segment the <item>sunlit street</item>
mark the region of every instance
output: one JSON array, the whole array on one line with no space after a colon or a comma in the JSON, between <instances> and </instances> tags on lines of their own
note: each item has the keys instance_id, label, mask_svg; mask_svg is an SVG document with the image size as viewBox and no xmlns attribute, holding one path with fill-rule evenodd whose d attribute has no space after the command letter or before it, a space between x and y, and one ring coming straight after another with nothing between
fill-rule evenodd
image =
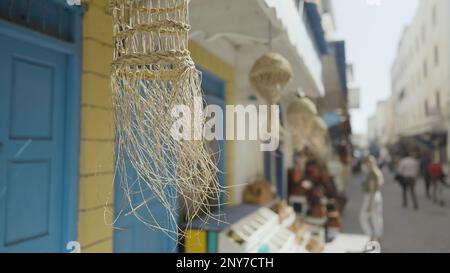
<instances>
[{"instance_id":1,"label":"sunlit street","mask_svg":"<svg viewBox=\"0 0 450 273\"><path fill-rule=\"evenodd\" d=\"M401 198L401 189L397 182L394 181L392 174L386 171L386 183L383 188L385 229L382 244L383 252L390 253L413 253L417 252L422 253L449 252L450 238L448 235L448 227L450 227L450 210L448 206L444 207L435 204L426 198L424 182L420 180L417 186L418 198L420 208L417 212L413 210L411 206L408 208L403 208ZM344 215L344 224L343 231L351 233L362 233L358 220L362 196L360 188L361 175L355 175L349 188L349 194L350 200L346 211ZM450 200L450 189L445 192L445 200Z\"/></svg>"}]
</instances>

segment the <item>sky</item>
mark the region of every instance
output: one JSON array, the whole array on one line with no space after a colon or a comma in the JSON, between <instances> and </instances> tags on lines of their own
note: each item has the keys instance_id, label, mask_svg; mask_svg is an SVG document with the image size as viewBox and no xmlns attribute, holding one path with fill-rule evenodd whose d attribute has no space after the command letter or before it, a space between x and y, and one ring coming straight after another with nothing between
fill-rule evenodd
<instances>
[{"instance_id":1,"label":"sky","mask_svg":"<svg viewBox=\"0 0 450 273\"><path fill-rule=\"evenodd\" d=\"M352 110L352 128L354 133L367 133L367 119L375 113L376 105L378 101L388 98L391 92L390 70L396 54L399 40L404 29L411 21L416 11L419 0L333 0L337 31L336 38L346 40L347 63L353 63L355 85L361 88L361 102L360 109Z\"/></svg>"}]
</instances>

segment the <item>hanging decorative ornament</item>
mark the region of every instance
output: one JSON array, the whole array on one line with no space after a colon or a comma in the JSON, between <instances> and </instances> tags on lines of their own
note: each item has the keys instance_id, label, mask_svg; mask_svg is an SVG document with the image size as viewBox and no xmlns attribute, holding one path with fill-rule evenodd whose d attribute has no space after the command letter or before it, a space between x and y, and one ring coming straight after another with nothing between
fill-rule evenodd
<instances>
[{"instance_id":1,"label":"hanging decorative ornament","mask_svg":"<svg viewBox=\"0 0 450 273\"><path fill-rule=\"evenodd\" d=\"M179 199L188 202L186 216L188 223L200 212L209 214L212 207L218 204L210 204L210 200L217 200L221 190L218 185L216 175L218 171L213 156L202 140L176 140L171 132L172 127L179 117L172 116L171 112L177 104L188 108L192 114L198 111L195 98L201 98L201 75L197 70L188 50L188 32L190 28L188 17L188 0L111 0L110 5L113 18L114 52L111 76L112 89L114 101L116 132L116 159L117 169L125 196L131 207L130 212L149 227L158 228L175 235L181 231L178 227L178 215ZM153 215L152 206L156 202L166 207L167 218L160 221ZM185 130L203 128L204 120L203 115L192 128L182 128Z\"/></svg>"},{"instance_id":2,"label":"hanging decorative ornament","mask_svg":"<svg viewBox=\"0 0 450 273\"><path fill-rule=\"evenodd\" d=\"M316 116L313 121L312 123L312 127L310 135L308 141L313 151L317 156L321 156L325 155L327 147L328 135L328 130L327 126L323 120L323 119L318 116Z\"/></svg>"},{"instance_id":3,"label":"hanging decorative ornament","mask_svg":"<svg viewBox=\"0 0 450 273\"><path fill-rule=\"evenodd\" d=\"M307 143L307 139L310 133L311 128L317 114L317 110L316 107L312 101L306 97L296 97L293 101L289 106L287 111L287 115L288 123L290 127L292 133L294 146L300 151L304 148Z\"/></svg>"},{"instance_id":4,"label":"hanging decorative ornament","mask_svg":"<svg viewBox=\"0 0 450 273\"><path fill-rule=\"evenodd\" d=\"M282 91L290 81L293 75L293 72L289 61L279 54L272 52L266 53L257 60L253 66L250 73L250 82L259 94L262 97L270 104L275 104L279 100Z\"/></svg>"},{"instance_id":5,"label":"hanging decorative ornament","mask_svg":"<svg viewBox=\"0 0 450 273\"><path fill-rule=\"evenodd\" d=\"M267 126L268 131L272 133L280 128L280 120L278 114L275 120L272 116L272 105L275 105L279 101L282 91L291 80L293 76L292 68L289 62L280 54L272 52L272 24L269 19L268 26L268 44L270 52L266 53L256 60L250 72L249 77L250 82L262 98L265 99L268 107ZM272 175L271 180L273 190L275 187L275 172L272 168L275 166L271 163ZM276 163L276 154L272 150L271 155L271 161Z\"/></svg>"}]
</instances>

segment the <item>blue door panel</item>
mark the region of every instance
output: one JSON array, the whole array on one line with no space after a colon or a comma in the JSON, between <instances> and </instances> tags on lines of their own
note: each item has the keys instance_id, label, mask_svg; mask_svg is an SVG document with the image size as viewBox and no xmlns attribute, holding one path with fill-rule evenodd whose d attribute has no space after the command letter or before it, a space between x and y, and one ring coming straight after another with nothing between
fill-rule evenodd
<instances>
[{"instance_id":1,"label":"blue door panel","mask_svg":"<svg viewBox=\"0 0 450 273\"><path fill-rule=\"evenodd\" d=\"M28 59L24 59L14 56L12 62L12 88L10 108L10 137L16 139L27 139L31 137L34 139L51 139L52 135L53 99L53 95L54 67L42 63L34 62Z\"/></svg>"},{"instance_id":2,"label":"blue door panel","mask_svg":"<svg viewBox=\"0 0 450 273\"><path fill-rule=\"evenodd\" d=\"M134 243L135 239L133 238L135 238L134 234L136 229L129 225L123 225L123 220L120 220L122 225L115 227L119 229L115 231L114 240L114 252L127 253L133 253L136 248Z\"/></svg>"},{"instance_id":3,"label":"blue door panel","mask_svg":"<svg viewBox=\"0 0 450 273\"><path fill-rule=\"evenodd\" d=\"M115 188L115 212L117 217L117 221L114 225L115 229L114 234L114 252L123 253L145 253L176 252L176 236L173 235L176 230L175 223L169 221L167 213L164 207L147 187L144 183L140 184L136 182L136 175L129 161L127 161L126 165L127 183L127 191L133 192L131 200L135 213L130 213L131 209L130 202L124 194L123 186L120 180L122 175L120 172L116 175ZM144 224L141 220L153 225L157 225L172 232L170 236L155 228ZM167 188L168 193L174 195L174 189ZM146 205L140 206L145 201Z\"/></svg>"},{"instance_id":4,"label":"blue door panel","mask_svg":"<svg viewBox=\"0 0 450 273\"><path fill-rule=\"evenodd\" d=\"M67 61L66 55L17 40L4 35L0 35L0 122L0 196L0 252L57 252L64 248L62 240L63 206L63 171L64 131Z\"/></svg>"},{"instance_id":5,"label":"blue door panel","mask_svg":"<svg viewBox=\"0 0 450 273\"><path fill-rule=\"evenodd\" d=\"M48 220L50 217L49 205L51 182L51 162L48 160L32 161L11 162L8 166L8 172L7 186L8 192L6 200L6 213L5 240L4 244L7 246L18 244L22 241L26 241L46 236L50 233ZM33 220L31 225L29 220Z\"/></svg>"},{"instance_id":6,"label":"blue door panel","mask_svg":"<svg viewBox=\"0 0 450 273\"><path fill-rule=\"evenodd\" d=\"M174 234L168 235L164 234L163 232L157 229L149 227L139 221L134 214L126 216L121 216L115 225L114 244L114 252L121 253L151 253L172 252L176 252L176 238L173 238ZM162 227L168 228L174 230L174 227L170 227L162 216L165 216L164 212L153 211L155 218ZM144 219L148 220L149 218Z\"/></svg>"}]
</instances>

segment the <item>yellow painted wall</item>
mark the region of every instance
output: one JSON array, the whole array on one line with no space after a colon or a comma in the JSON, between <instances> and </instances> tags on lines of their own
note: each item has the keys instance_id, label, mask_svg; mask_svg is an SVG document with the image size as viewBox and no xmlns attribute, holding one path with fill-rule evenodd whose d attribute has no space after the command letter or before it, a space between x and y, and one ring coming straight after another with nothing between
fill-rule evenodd
<instances>
[{"instance_id":1,"label":"yellow painted wall","mask_svg":"<svg viewBox=\"0 0 450 273\"><path fill-rule=\"evenodd\" d=\"M185 243L185 252L188 253L206 253L208 252L207 247L207 233L206 231L198 230L189 230L186 232Z\"/></svg>"},{"instance_id":2,"label":"yellow painted wall","mask_svg":"<svg viewBox=\"0 0 450 273\"><path fill-rule=\"evenodd\" d=\"M113 241L112 218L113 204L114 136L112 102L109 77L112 58L112 25L111 18L107 13L107 0L90 0L88 4L88 9L84 16L83 27L83 59L82 92L81 139L80 164L80 183L78 239L82 247L82 252L112 252Z\"/></svg>"},{"instance_id":3,"label":"yellow painted wall","mask_svg":"<svg viewBox=\"0 0 450 273\"><path fill-rule=\"evenodd\" d=\"M235 98L235 71L233 66L227 63L206 49L196 43L191 41L189 44L189 49L191 52L192 57L195 63L225 81L226 86L225 91L225 101L226 105L230 105L234 104ZM226 185L230 188L234 183L233 181L234 177L234 141L226 141L225 146L225 171ZM233 201L233 189L229 188L227 192L227 203L231 204Z\"/></svg>"}]
</instances>

